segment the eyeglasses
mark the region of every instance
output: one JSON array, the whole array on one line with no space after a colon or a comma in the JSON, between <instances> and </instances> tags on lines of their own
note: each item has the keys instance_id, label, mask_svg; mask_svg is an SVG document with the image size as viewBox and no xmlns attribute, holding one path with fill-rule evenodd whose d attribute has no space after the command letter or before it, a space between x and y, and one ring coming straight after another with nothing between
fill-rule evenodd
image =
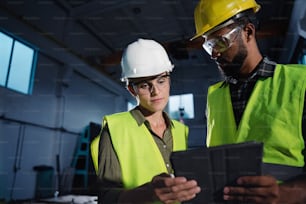
<instances>
[{"instance_id":1,"label":"eyeglasses","mask_svg":"<svg viewBox=\"0 0 306 204\"><path fill-rule=\"evenodd\" d=\"M239 25L238 27L236 27L227 33L221 36L220 36L206 40L205 41L202 46L203 46L204 50L210 55L212 55L213 50L215 52L221 53L225 51L230 48L240 32L241 28ZM206 39L208 37L206 36L202 36Z\"/></svg>"},{"instance_id":2,"label":"eyeglasses","mask_svg":"<svg viewBox=\"0 0 306 204\"><path fill-rule=\"evenodd\" d=\"M146 80L134 83L132 83L132 85L135 91L137 91L139 95L144 95L151 94L153 90L153 86L154 88L158 88L159 90L163 89L169 85L169 80L170 76L169 74L165 74L165 75L158 76L154 79L148 81Z\"/></svg>"}]
</instances>

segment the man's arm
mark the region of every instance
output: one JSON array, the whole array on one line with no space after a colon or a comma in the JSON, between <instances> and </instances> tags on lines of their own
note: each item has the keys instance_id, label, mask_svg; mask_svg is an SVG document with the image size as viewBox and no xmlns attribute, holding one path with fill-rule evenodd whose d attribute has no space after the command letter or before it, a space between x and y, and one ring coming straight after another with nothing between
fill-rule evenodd
<instances>
[{"instance_id":1,"label":"man's arm","mask_svg":"<svg viewBox=\"0 0 306 204\"><path fill-rule=\"evenodd\" d=\"M306 203L306 174L304 174L296 177L280 185L280 202L278 203L299 203L303 204Z\"/></svg>"},{"instance_id":2,"label":"man's arm","mask_svg":"<svg viewBox=\"0 0 306 204\"><path fill-rule=\"evenodd\" d=\"M259 204L306 204L306 173L291 180L279 185L274 177L268 176L249 176L241 177L237 180L237 184L242 186L236 187L224 187L224 200L234 200L245 201L254 203Z\"/></svg>"},{"instance_id":3,"label":"man's arm","mask_svg":"<svg viewBox=\"0 0 306 204\"><path fill-rule=\"evenodd\" d=\"M278 186L277 181L274 177L268 176L243 176L245 177L240 177L237 181L238 187L225 187L224 190L224 197L223 195L224 200L237 200L247 202L255 203L260 204L258 203L271 204L276 204L279 199L279 184Z\"/></svg>"}]
</instances>

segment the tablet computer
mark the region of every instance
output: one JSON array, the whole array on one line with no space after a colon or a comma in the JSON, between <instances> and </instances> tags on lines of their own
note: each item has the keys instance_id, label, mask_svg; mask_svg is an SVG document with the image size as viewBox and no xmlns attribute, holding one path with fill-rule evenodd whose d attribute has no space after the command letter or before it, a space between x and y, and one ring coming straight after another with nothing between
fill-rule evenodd
<instances>
[{"instance_id":1,"label":"tablet computer","mask_svg":"<svg viewBox=\"0 0 306 204\"><path fill-rule=\"evenodd\" d=\"M201 188L201 192L193 199L184 203L197 204L199 203L204 204L216 204L231 203L223 201L223 187L227 185L236 185L236 179L241 176L252 175L262 175L262 169L263 143L255 142L245 142L247 143L242 143L218 146L216 147L191 149L184 151L179 151L171 153L171 160L173 167L175 176L183 176L189 179L195 179Z\"/></svg>"}]
</instances>

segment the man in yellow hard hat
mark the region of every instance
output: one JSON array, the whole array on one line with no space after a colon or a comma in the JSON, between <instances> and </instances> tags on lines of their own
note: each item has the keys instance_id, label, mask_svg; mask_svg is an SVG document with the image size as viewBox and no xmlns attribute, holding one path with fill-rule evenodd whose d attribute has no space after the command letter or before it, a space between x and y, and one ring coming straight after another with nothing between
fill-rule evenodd
<instances>
[{"instance_id":1,"label":"man in yellow hard hat","mask_svg":"<svg viewBox=\"0 0 306 204\"><path fill-rule=\"evenodd\" d=\"M260 7L255 0L200 0L194 12L196 30L196 34L192 39L200 37L204 38L203 48L217 64L218 68L224 77L224 81L219 82L209 87L207 97L207 139L206 143L208 147L251 141L264 142L263 171L263 176L247 176L238 178L237 182L238 186L225 186L223 200L235 200L251 203L280 203L284 204L295 203L306 203L306 187L305 164L306 112L305 98L306 82L306 67L302 65L290 65L278 64L263 56L258 48L255 36L257 25L256 13L259 11Z\"/></svg>"},{"instance_id":2,"label":"man in yellow hard hat","mask_svg":"<svg viewBox=\"0 0 306 204\"><path fill-rule=\"evenodd\" d=\"M100 135L94 141L91 145L93 159L100 183L99 196L99 202L107 204L112 203L172 203L186 201L193 198L200 192L200 188L195 180L188 180L184 177L171 177L173 170L170 161L170 156L172 151L184 150L187 148L188 134L188 127L178 121L170 119L164 110L168 102L170 91L170 74L174 66L170 61L164 48L157 41L146 39L140 39L128 45L123 54L121 63L122 71L122 80L125 81L128 91L137 99L138 103L136 107L130 111L112 114L104 116Z\"/></svg>"}]
</instances>

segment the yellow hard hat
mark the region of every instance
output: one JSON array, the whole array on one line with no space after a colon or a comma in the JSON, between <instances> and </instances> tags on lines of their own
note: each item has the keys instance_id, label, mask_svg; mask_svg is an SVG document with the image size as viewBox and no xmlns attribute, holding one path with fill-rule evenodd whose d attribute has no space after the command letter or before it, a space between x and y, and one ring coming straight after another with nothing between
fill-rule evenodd
<instances>
[{"instance_id":1,"label":"yellow hard hat","mask_svg":"<svg viewBox=\"0 0 306 204\"><path fill-rule=\"evenodd\" d=\"M196 7L194 13L194 18L196 30L196 35L190 40L192 40L202 35L210 30L241 12L249 9L253 9L254 13L258 12L260 8L260 4L257 4L255 0L201 0Z\"/></svg>"}]
</instances>

